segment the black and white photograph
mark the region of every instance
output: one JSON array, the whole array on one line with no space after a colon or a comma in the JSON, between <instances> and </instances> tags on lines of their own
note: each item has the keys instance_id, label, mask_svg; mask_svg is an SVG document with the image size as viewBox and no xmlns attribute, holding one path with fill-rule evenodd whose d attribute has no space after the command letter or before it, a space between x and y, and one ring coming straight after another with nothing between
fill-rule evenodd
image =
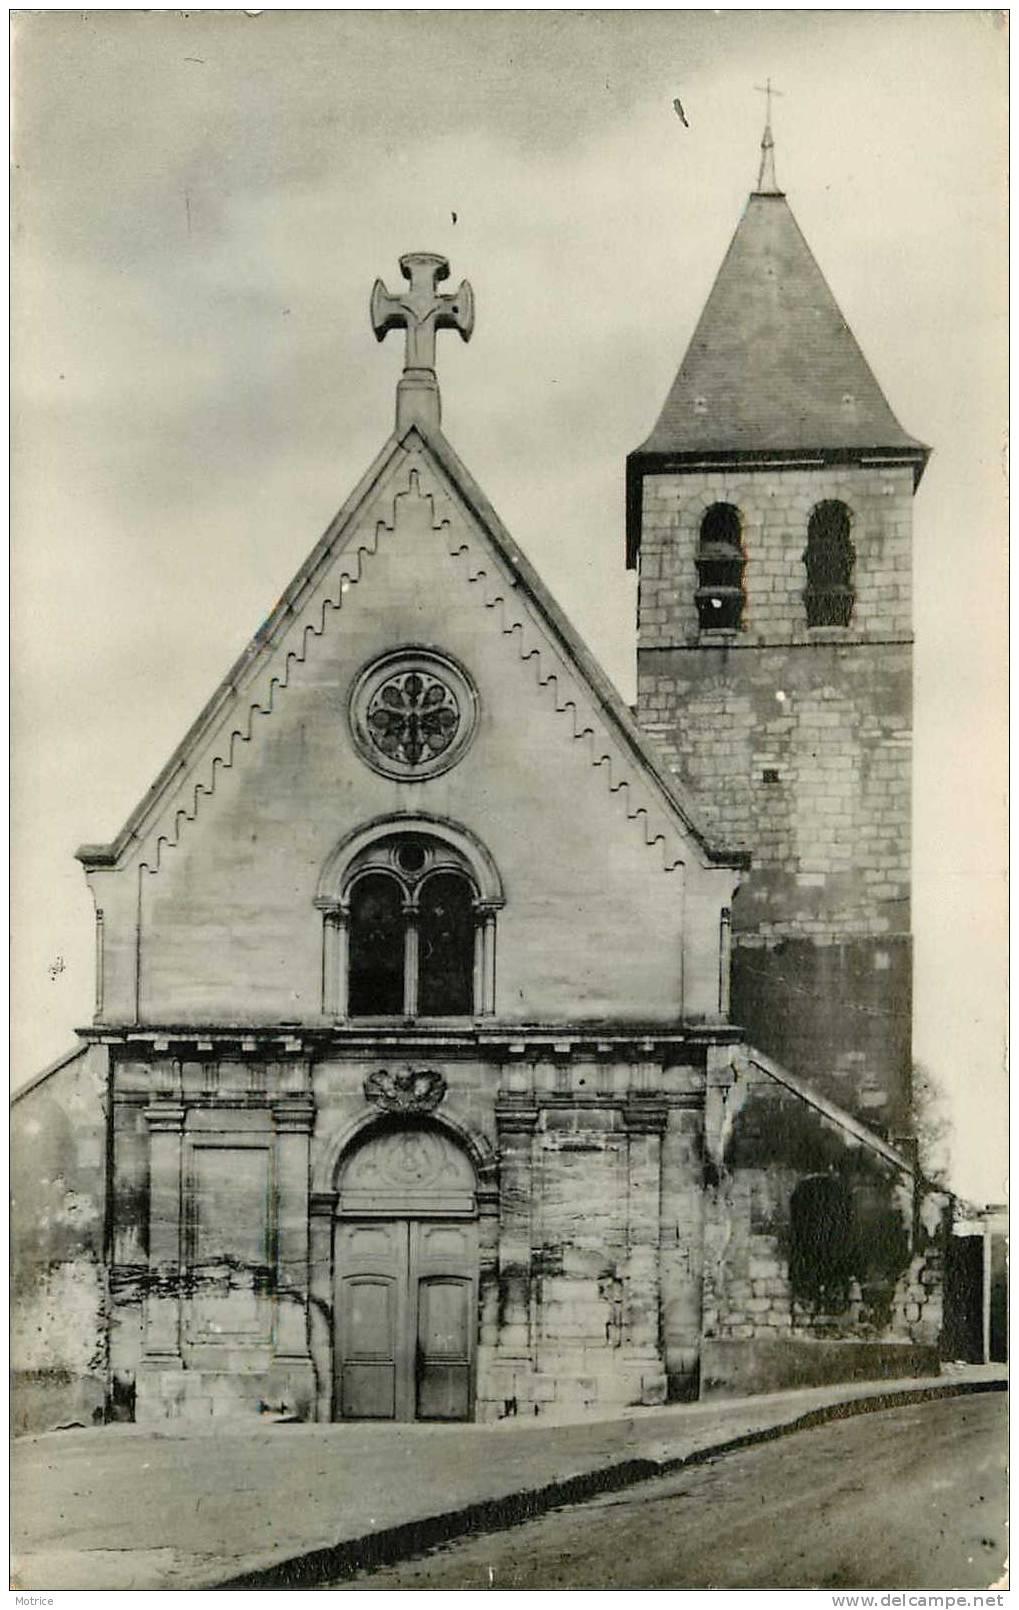
<instances>
[{"instance_id":1,"label":"black and white photograph","mask_svg":"<svg viewBox=\"0 0 1019 1610\"><path fill-rule=\"evenodd\" d=\"M822 1592L830 1605L1004 1601L1007 1580L1007 665L1008 19L995 10L13 9L11 13L11 1584L14 1604L60 1604L68 1591Z\"/></svg>"}]
</instances>

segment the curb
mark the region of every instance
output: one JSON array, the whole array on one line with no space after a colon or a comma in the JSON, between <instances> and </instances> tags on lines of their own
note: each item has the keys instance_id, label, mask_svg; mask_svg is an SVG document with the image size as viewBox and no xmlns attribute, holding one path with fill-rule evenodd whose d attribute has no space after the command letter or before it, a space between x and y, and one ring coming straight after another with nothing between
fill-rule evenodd
<instances>
[{"instance_id":1,"label":"curb","mask_svg":"<svg viewBox=\"0 0 1019 1610\"><path fill-rule=\"evenodd\" d=\"M431 1548L469 1535L507 1529L562 1507L706 1463L715 1458L839 1420L892 1408L952 1397L1008 1391L1008 1380L999 1378L880 1393L821 1406L791 1419L677 1456L662 1459L640 1458L625 1460L536 1488L484 1501L313 1550L215 1582L200 1584L208 1591L306 1589L404 1560Z\"/></svg>"}]
</instances>

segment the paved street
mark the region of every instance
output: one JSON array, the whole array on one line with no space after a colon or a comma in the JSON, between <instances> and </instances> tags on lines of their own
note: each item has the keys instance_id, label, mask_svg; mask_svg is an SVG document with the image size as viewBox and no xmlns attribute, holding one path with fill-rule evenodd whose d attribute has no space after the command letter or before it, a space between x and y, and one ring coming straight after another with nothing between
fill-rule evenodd
<instances>
[{"instance_id":1,"label":"paved street","mask_svg":"<svg viewBox=\"0 0 1019 1610\"><path fill-rule=\"evenodd\" d=\"M408 1562L333 1584L343 1590L768 1589L986 1589L1001 1578L1007 1551L1005 1527L1006 1402L1003 1395L946 1399L867 1415L717 1458L705 1466L549 1514L534 1522L446 1547Z\"/></svg>"}]
</instances>

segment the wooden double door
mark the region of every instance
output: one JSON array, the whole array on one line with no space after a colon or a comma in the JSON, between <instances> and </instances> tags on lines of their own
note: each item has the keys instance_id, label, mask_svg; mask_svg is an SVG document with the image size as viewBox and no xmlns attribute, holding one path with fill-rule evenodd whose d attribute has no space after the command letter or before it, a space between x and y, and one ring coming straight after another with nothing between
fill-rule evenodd
<instances>
[{"instance_id":1,"label":"wooden double door","mask_svg":"<svg viewBox=\"0 0 1019 1610\"><path fill-rule=\"evenodd\" d=\"M477 1294L477 1222L396 1217L336 1221L336 1413L338 1418L459 1421L471 1419Z\"/></svg>"}]
</instances>

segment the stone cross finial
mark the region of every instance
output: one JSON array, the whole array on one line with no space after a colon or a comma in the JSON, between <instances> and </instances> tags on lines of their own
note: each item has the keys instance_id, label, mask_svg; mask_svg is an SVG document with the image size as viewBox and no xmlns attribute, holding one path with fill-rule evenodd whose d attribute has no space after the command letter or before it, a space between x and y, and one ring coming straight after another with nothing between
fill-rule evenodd
<instances>
[{"instance_id":1,"label":"stone cross finial","mask_svg":"<svg viewBox=\"0 0 1019 1610\"><path fill-rule=\"evenodd\" d=\"M449 276L449 260L435 253L413 252L400 258L400 267L409 288L393 296L380 279L376 279L371 294L370 310L373 330L380 343L390 330L402 328L406 331L405 363L397 394L397 426L399 430L415 420L438 426L440 418L440 402L435 370L435 340L438 329L457 329L465 342L470 340L474 324L474 299L470 284L463 280L455 294L442 294L435 287Z\"/></svg>"}]
</instances>

